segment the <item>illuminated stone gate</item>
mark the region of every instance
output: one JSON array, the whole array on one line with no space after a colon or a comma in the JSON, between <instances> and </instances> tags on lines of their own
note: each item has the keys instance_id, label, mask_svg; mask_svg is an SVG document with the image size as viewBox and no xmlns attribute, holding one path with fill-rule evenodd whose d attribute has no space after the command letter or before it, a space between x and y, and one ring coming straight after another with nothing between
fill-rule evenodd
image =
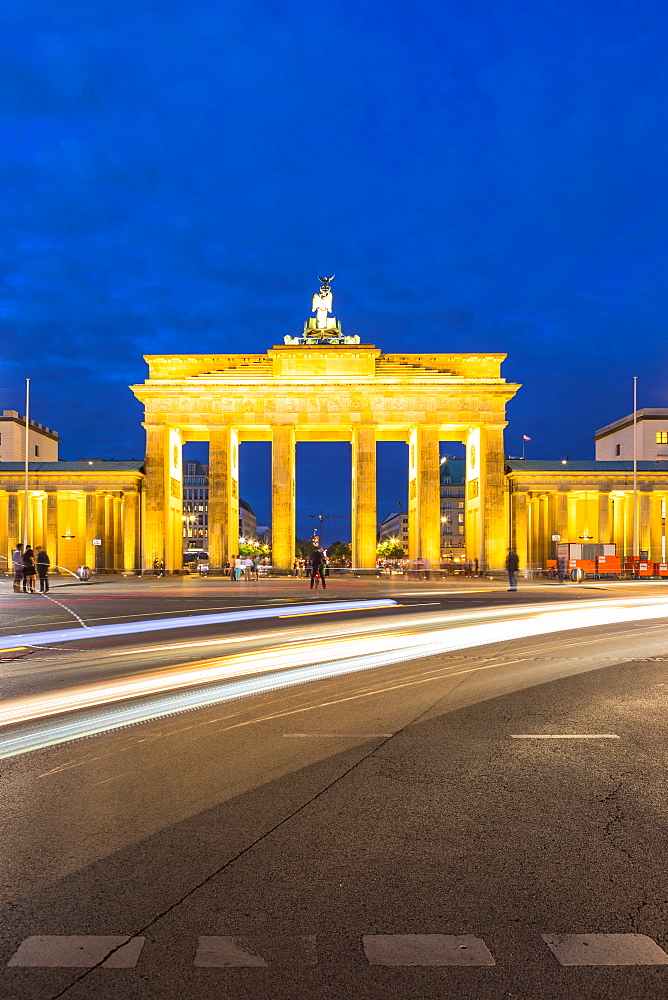
<instances>
[{"instance_id":1,"label":"illuminated stone gate","mask_svg":"<svg viewBox=\"0 0 668 1000\"><path fill-rule=\"evenodd\" d=\"M440 560L439 441L463 441L467 452L466 536L468 557L491 569L503 566L507 533L503 435L506 403L519 387L505 382L499 371L505 354L384 354L374 346L359 344L359 337L344 337L331 312L330 279L323 279L319 302L314 295L316 318L307 321L303 337L289 337L262 355L149 355L149 379L130 388L144 404L147 439L144 551L146 566L163 557L168 570L182 568L182 444L193 441L209 441L209 551L212 568L219 568L238 549L239 443L264 440L272 444L272 533L273 565L281 570L291 568L295 557L295 445L304 441L344 441L352 444L352 530L353 566L375 567L376 535L376 442L405 441L409 448L409 558L437 567ZM325 486L330 472L322 467L319 473Z\"/></svg>"}]
</instances>

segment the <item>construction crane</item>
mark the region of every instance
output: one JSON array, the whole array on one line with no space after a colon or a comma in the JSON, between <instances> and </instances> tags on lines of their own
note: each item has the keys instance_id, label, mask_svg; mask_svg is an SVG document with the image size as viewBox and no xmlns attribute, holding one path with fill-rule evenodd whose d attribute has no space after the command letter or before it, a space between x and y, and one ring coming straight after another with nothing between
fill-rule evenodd
<instances>
[{"instance_id":1,"label":"construction crane","mask_svg":"<svg viewBox=\"0 0 668 1000\"><path fill-rule=\"evenodd\" d=\"M315 525L311 541L314 545L318 545L322 535L323 523L325 519L349 519L343 515L325 515L322 511L318 514L314 515L307 515L312 519L319 521L319 528Z\"/></svg>"}]
</instances>

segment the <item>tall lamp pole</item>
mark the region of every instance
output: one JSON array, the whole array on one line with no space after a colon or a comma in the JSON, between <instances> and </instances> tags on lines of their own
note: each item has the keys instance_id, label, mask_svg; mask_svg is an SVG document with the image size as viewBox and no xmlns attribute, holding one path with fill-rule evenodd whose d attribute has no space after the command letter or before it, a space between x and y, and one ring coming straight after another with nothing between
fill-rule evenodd
<instances>
[{"instance_id":1,"label":"tall lamp pole","mask_svg":"<svg viewBox=\"0 0 668 1000\"><path fill-rule=\"evenodd\" d=\"M633 390L633 405L634 409L633 416L633 556L634 560L638 558L638 549L637 545L638 529L637 487L637 377L633 376L633 381L634 385Z\"/></svg>"},{"instance_id":2,"label":"tall lamp pole","mask_svg":"<svg viewBox=\"0 0 668 1000\"><path fill-rule=\"evenodd\" d=\"M29 470L28 466L29 462L29 395L30 379L26 378L26 385L25 429L24 493L23 530L23 541L24 553L28 545L28 486Z\"/></svg>"}]
</instances>

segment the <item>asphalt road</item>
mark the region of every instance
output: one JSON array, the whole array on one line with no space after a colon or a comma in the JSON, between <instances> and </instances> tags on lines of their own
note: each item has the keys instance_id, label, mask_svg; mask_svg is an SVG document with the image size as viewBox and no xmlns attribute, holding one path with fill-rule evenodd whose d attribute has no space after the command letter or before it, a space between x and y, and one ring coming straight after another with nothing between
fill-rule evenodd
<instances>
[{"instance_id":1,"label":"asphalt road","mask_svg":"<svg viewBox=\"0 0 668 1000\"><path fill-rule=\"evenodd\" d=\"M196 998L399 998L654 1000L668 994L668 964L656 964L668 947L668 880L666 872L666 710L668 650L661 607L654 618L500 642L313 681L22 754L1 762L3 799L0 996L8 1000ZM481 623L519 602L527 620L557 599L570 607L593 608L603 597L664 593L655 588L526 588L516 596L494 585L350 584L331 585L325 601L393 596L404 608L253 624L273 647L292 641L297 630L305 646L317 642L317 630L404 634L432 628L426 620L472 611ZM304 601L304 583L262 582L251 600L249 583L159 580L59 590L53 595L67 607L53 610L40 597L0 597L4 635L63 627L76 614L88 625L234 607ZM106 678L113 653L184 640L184 631L167 630L151 637L119 636L112 647L39 651L3 663L3 698L79 682L99 667ZM201 648L124 656L139 673L202 658ZM187 630L193 641L211 639L214 629ZM238 639L237 624L224 627L226 638ZM262 658L264 639L252 646Z\"/></svg>"}]
</instances>

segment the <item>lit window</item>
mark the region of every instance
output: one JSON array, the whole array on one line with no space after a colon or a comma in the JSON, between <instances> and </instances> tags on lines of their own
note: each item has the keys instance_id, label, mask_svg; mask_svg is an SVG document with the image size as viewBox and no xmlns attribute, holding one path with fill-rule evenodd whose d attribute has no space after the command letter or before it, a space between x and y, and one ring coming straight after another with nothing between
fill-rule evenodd
<instances>
[{"instance_id":1,"label":"lit window","mask_svg":"<svg viewBox=\"0 0 668 1000\"><path fill-rule=\"evenodd\" d=\"M458 506L459 509L463 509L464 508L464 504L463 502L459 502L457 506Z\"/></svg>"},{"instance_id":2,"label":"lit window","mask_svg":"<svg viewBox=\"0 0 668 1000\"><path fill-rule=\"evenodd\" d=\"M657 431L656 434L656 444L668 444L668 431Z\"/></svg>"}]
</instances>

